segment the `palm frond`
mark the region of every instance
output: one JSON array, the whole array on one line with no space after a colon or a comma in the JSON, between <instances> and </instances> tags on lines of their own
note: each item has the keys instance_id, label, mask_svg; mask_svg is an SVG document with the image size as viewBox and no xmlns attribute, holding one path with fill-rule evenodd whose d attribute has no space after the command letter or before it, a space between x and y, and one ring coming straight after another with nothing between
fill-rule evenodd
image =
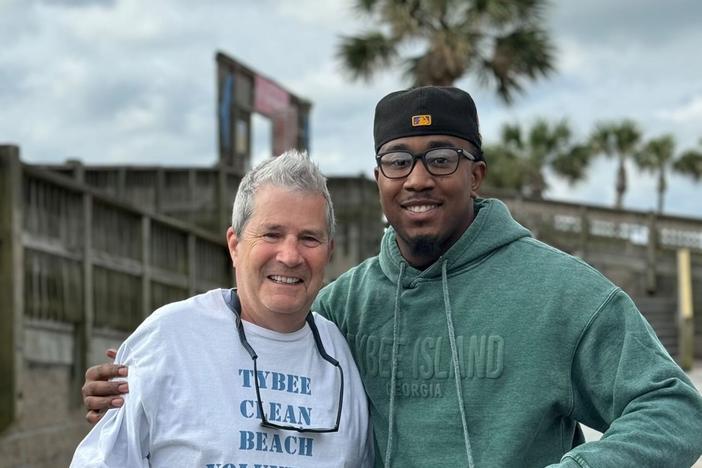
<instances>
[{"instance_id":1,"label":"palm frond","mask_svg":"<svg viewBox=\"0 0 702 468\"><path fill-rule=\"evenodd\" d=\"M652 172L657 172L663 169L673 159L675 143L673 136L668 134L651 140L644 144L640 151L635 153L635 160L638 166L643 169Z\"/></svg>"},{"instance_id":2,"label":"palm frond","mask_svg":"<svg viewBox=\"0 0 702 468\"><path fill-rule=\"evenodd\" d=\"M682 154L673 164L673 170L683 175L691 176L698 183L702 178L702 151L694 150L689 150L682 153Z\"/></svg>"},{"instance_id":3,"label":"palm frond","mask_svg":"<svg viewBox=\"0 0 702 468\"><path fill-rule=\"evenodd\" d=\"M357 11L368 14L372 13L376 6L379 2L379 0L356 0L354 7Z\"/></svg>"},{"instance_id":4,"label":"palm frond","mask_svg":"<svg viewBox=\"0 0 702 468\"><path fill-rule=\"evenodd\" d=\"M395 43L380 32L369 32L364 35L358 36L346 36L342 38L337 54L338 59L342 62L344 69L350 73L352 79L357 80L361 79L369 80L375 72L391 64L396 55L396 48Z\"/></svg>"},{"instance_id":5,"label":"palm frond","mask_svg":"<svg viewBox=\"0 0 702 468\"><path fill-rule=\"evenodd\" d=\"M370 16L371 25L377 32L342 38L338 54L345 69L355 78L369 79L377 69L395 65L399 46L410 44L411 55L400 60L404 71L414 84L431 84L450 85L467 73L476 73L481 83L495 88L504 102L510 103L515 95L522 92L526 82L538 80L551 74L554 70L555 48L543 25L543 12L549 0L356 0L356 7Z\"/></svg>"},{"instance_id":6,"label":"palm frond","mask_svg":"<svg viewBox=\"0 0 702 468\"><path fill-rule=\"evenodd\" d=\"M531 27L523 27L515 30L502 36L495 38L491 56L487 62L487 67L491 72L498 85L498 92L505 102L511 102L514 94L522 91L523 87L521 83L524 79L535 80L541 77L547 77L554 69L555 48L552 44L548 35L542 29Z\"/></svg>"},{"instance_id":7,"label":"palm frond","mask_svg":"<svg viewBox=\"0 0 702 468\"><path fill-rule=\"evenodd\" d=\"M560 176L564 178L571 185L581 180L585 177L587 169L591 161L592 153L590 145L586 144L576 144L566 152L559 154L552 160L551 165L552 169Z\"/></svg>"}]
</instances>

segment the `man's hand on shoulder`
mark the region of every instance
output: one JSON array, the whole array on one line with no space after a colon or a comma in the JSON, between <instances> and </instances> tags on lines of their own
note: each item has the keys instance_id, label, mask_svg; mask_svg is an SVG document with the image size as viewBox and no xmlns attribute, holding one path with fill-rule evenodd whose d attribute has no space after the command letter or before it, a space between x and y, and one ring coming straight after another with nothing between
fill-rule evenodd
<instances>
[{"instance_id":1,"label":"man's hand on shoulder","mask_svg":"<svg viewBox=\"0 0 702 468\"><path fill-rule=\"evenodd\" d=\"M86 414L86 419L89 423L94 424L100 420L108 409L122 406L124 402L122 395L128 392L128 384L124 381L111 381L111 379L119 377L126 377L128 372L126 366L113 364L108 362L91 367L86 371L84 384L81 391L83 398L84 405L88 411ZM106 352L106 356L111 359L115 358L116 350L109 348Z\"/></svg>"}]
</instances>

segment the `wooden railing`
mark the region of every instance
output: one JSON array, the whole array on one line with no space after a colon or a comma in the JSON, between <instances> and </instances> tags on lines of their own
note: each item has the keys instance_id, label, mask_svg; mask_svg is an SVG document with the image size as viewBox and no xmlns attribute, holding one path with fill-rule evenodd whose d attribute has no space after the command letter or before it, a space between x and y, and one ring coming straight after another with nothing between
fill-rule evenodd
<instances>
[{"instance_id":1,"label":"wooden railing","mask_svg":"<svg viewBox=\"0 0 702 468\"><path fill-rule=\"evenodd\" d=\"M38 167L69 176L121 201L195 225L218 235L223 234L231 222L231 208L242 174L231 167L189 167L155 166L94 166L84 165L76 160L60 165L44 165ZM361 175L354 177L329 177L327 183L334 205L337 224L336 247L334 255L326 270L325 280L332 280L352 266L377 253L383 230L382 215L375 181Z\"/></svg>"},{"instance_id":2,"label":"wooden railing","mask_svg":"<svg viewBox=\"0 0 702 468\"><path fill-rule=\"evenodd\" d=\"M503 194L494 194L506 202L516 219L531 230L537 238L582 258L595 267L631 295L670 353L675 357L679 350L677 283L677 250L684 248L690 250L694 311L695 356L702 356L702 219L665 215L633 210L620 210L604 207L546 200L527 199Z\"/></svg>"},{"instance_id":3,"label":"wooden railing","mask_svg":"<svg viewBox=\"0 0 702 468\"><path fill-rule=\"evenodd\" d=\"M74 378L74 393L76 397L93 349L93 338L99 330L126 333L131 331L158 306L213 288L233 286L233 273L224 237L216 236L202 229L129 205L74 180L46 170L22 164L16 146L0 146L0 325L0 373L3 377L0 386L0 430L17 417L22 374L27 359L40 363L69 358ZM67 334L72 345L72 358L51 356L52 342ZM34 337L28 342L25 335Z\"/></svg>"}]
</instances>

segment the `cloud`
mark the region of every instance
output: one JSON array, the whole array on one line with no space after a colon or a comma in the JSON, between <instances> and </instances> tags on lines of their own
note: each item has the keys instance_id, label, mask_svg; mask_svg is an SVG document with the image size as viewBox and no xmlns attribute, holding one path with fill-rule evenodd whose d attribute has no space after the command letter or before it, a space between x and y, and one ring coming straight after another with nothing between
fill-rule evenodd
<instances>
[{"instance_id":1,"label":"cloud","mask_svg":"<svg viewBox=\"0 0 702 468\"><path fill-rule=\"evenodd\" d=\"M627 41L631 43L639 43L647 46L673 43L691 31L699 33L699 19L702 15L702 3L697 0L673 0L666 2L655 0L592 0L585 2L577 0L560 0L550 14L552 27L559 37L571 38L582 43L604 45L614 42Z\"/></svg>"},{"instance_id":2,"label":"cloud","mask_svg":"<svg viewBox=\"0 0 702 468\"><path fill-rule=\"evenodd\" d=\"M664 109L656 112L656 116L662 119L667 119L676 123L692 121L702 121L702 95L698 95L689 100L669 109Z\"/></svg>"},{"instance_id":3,"label":"cloud","mask_svg":"<svg viewBox=\"0 0 702 468\"><path fill-rule=\"evenodd\" d=\"M113 7L117 0L34 0L36 1L50 5L59 5L69 7L80 8L89 6Z\"/></svg>"},{"instance_id":4,"label":"cloud","mask_svg":"<svg viewBox=\"0 0 702 468\"><path fill-rule=\"evenodd\" d=\"M345 0L324 1L314 0L298 0L294 2L277 2L275 6L279 14L284 17L311 26L327 28L331 27L339 31L348 26L349 19L356 19L352 1Z\"/></svg>"},{"instance_id":5,"label":"cloud","mask_svg":"<svg viewBox=\"0 0 702 468\"><path fill-rule=\"evenodd\" d=\"M350 82L341 72L335 55L338 38L362 30L365 22L352 9L352 0L283 2L279 1L171 0L0 0L0 140L20 143L25 160L53 162L76 156L89 163L209 165L216 161L215 52L221 50L312 102L311 153L327 174L373 174L372 121L374 105L385 93L406 86L397 70L383 73L370 83ZM464 78L457 84L469 90L478 104L485 141L494 140L503 121L529 122L540 116L553 120L568 117L578 137L586 137L596 120L631 117L642 125L647 138L672 131L681 148L699 141L702 61L695 60L702 37L697 21L702 15L702 2L695 0L651 0L591 1L564 0L552 2L548 21L559 49L558 72L549 79L530 84L511 108L498 101L492 89L480 87L473 77ZM554 194L592 201L604 183L611 170L605 161L594 169L588 182L575 187L553 188ZM678 180L671 190L671 206L693 212L695 207L672 199L684 192L689 200L699 199L699 187ZM254 123L254 152L270 152L269 127L260 123ZM632 204L641 201L632 187Z\"/></svg>"}]
</instances>

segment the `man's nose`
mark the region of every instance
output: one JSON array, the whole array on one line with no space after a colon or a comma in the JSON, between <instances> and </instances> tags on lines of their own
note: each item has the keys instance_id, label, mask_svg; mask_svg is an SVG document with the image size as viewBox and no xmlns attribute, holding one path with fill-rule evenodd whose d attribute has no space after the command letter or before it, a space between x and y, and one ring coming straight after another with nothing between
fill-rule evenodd
<instances>
[{"instance_id":1,"label":"man's nose","mask_svg":"<svg viewBox=\"0 0 702 468\"><path fill-rule=\"evenodd\" d=\"M300 246L298 240L292 236L288 236L281 244L277 254L277 260L288 267L293 267L299 265L303 260L300 250Z\"/></svg>"},{"instance_id":2,"label":"man's nose","mask_svg":"<svg viewBox=\"0 0 702 468\"><path fill-rule=\"evenodd\" d=\"M433 188L435 184L435 179L427 170L422 161L419 158L415 163L410 174L406 177L403 185L406 190L419 191Z\"/></svg>"}]
</instances>

